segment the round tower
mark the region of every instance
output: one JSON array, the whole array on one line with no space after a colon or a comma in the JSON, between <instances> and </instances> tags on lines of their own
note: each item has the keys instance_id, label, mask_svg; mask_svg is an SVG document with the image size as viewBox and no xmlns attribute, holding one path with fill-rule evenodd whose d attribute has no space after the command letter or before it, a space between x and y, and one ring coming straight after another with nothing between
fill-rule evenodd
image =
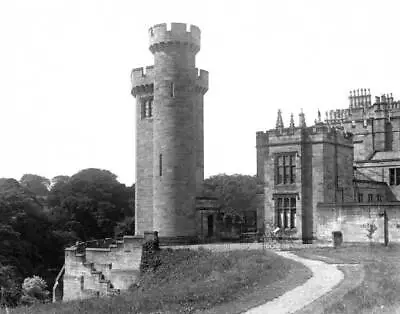
<instances>
[{"instance_id":1,"label":"round tower","mask_svg":"<svg viewBox=\"0 0 400 314\"><path fill-rule=\"evenodd\" d=\"M208 88L208 72L195 69L195 57L200 48L200 31L198 27L192 25L187 31L187 25L180 23L172 23L169 31L166 24L159 24L149 28L150 50L154 56L154 66L153 71L154 85L152 115L153 133L152 137L153 171L153 209L152 216L153 230L158 231L160 238L169 238L196 237L195 213L196 207L196 193L200 191L203 181L204 174L203 129L203 96Z\"/></svg>"}]
</instances>

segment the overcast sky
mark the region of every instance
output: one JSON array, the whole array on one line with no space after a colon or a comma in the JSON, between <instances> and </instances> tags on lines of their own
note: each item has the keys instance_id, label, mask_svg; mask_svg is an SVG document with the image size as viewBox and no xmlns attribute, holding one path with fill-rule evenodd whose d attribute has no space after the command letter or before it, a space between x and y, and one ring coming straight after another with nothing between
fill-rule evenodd
<instances>
[{"instance_id":1,"label":"overcast sky","mask_svg":"<svg viewBox=\"0 0 400 314\"><path fill-rule=\"evenodd\" d=\"M110 170L118 176L120 181L130 185L135 181L134 120L134 99L130 94L130 72L133 68L152 64L152 56L148 48L148 28L155 24L165 22L183 22L200 26L202 33L201 50L197 58L197 66L210 72L210 88L205 97L205 176L222 173L256 174L255 132L275 127L277 109L281 108L286 126L293 111L297 124L300 108L304 109L308 125L316 118L318 108L322 111L347 107L349 89L370 88L373 95L393 92L395 99L400 93L399 1L281 1L203 1L75 0L1 0L0 5L0 144L0 177L13 177L18 179L25 173L36 173L50 178L57 175L71 175L84 168L93 167Z\"/></svg>"}]
</instances>

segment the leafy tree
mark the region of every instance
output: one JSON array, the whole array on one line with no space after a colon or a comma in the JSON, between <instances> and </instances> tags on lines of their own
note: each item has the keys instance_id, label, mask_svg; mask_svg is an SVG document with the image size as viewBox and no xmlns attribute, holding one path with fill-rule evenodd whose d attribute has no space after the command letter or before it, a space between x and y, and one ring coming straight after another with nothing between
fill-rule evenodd
<instances>
[{"instance_id":1,"label":"leafy tree","mask_svg":"<svg viewBox=\"0 0 400 314\"><path fill-rule=\"evenodd\" d=\"M222 174L208 177L205 181L205 194L211 194L219 198L223 211L226 212L239 213L245 210L256 210L256 203L255 203L257 191L257 180L255 176L236 174L232 175Z\"/></svg>"},{"instance_id":2,"label":"leafy tree","mask_svg":"<svg viewBox=\"0 0 400 314\"><path fill-rule=\"evenodd\" d=\"M0 289L3 289L2 294L2 298L3 305L11 306L15 306L18 304L21 294L21 286L19 282L19 278L16 272L14 267L10 266L2 265L0 262ZM0 304L0 308L1 306L2 304Z\"/></svg>"},{"instance_id":3,"label":"leafy tree","mask_svg":"<svg viewBox=\"0 0 400 314\"><path fill-rule=\"evenodd\" d=\"M134 217L126 217L124 220L117 223L114 232L115 230L115 236L120 237L124 236L125 235L134 235L135 229L135 222Z\"/></svg>"},{"instance_id":4,"label":"leafy tree","mask_svg":"<svg viewBox=\"0 0 400 314\"><path fill-rule=\"evenodd\" d=\"M89 168L78 172L69 178L64 176L60 176L53 178L55 182L50 191L49 198L49 203L52 207L51 213L54 219L58 219L59 224L64 226L64 231L72 232L82 240L93 238L100 238L112 236L117 222L132 214L132 198L134 190L118 182L117 176L109 171L93 168Z\"/></svg>"},{"instance_id":5,"label":"leafy tree","mask_svg":"<svg viewBox=\"0 0 400 314\"><path fill-rule=\"evenodd\" d=\"M42 176L41 176L34 174L24 174L20 180L21 185L29 190L37 196L39 196L43 197L47 196L49 191L50 185L51 184L50 180Z\"/></svg>"}]
</instances>

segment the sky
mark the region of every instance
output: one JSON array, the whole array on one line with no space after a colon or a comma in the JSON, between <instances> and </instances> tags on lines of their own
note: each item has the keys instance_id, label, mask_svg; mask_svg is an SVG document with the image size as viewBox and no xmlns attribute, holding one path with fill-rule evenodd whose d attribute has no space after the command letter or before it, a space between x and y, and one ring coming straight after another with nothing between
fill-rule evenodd
<instances>
[{"instance_id":1,"label":"sky","mask_svg":"<svg viewBox=\"0 0 400 314\"><path fill-rule=\"evenodd\" d=\"M84 168L99 168L109 170L117 175L120 182L130 185L135 182L135 101L130 92L130 72L132 68L151 65L154 61L148 47L148 28L157 23L182 22L199 26L202 32L201 49L196 60L197 66L210 72L209 90L205 96L205 177L221 173L256 174L255 132L274 128L278 109L282 109L284 124L289 125L290 112L294 114L296 125L301 107L306 115L307 123L311 124L317 116L317 110L347 108L349 91L358 88L370 88L373 96L392 92L395 99L400 95L400 45L398 41L400 2L396 0L371 1L269 0L224 1L126 0L0 0L0 177L12 177L18 179L25 173L37 174L50 178L59 175L71 175Z\"/></svg>"}]
</instances>

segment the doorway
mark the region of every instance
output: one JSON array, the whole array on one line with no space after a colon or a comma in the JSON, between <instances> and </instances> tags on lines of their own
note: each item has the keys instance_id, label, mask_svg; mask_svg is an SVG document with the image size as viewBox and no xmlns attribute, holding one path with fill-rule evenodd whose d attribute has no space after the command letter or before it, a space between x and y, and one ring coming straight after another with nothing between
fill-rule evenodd
<instances>
[{"instance_id":1,"label":"doorway","mask_svg":"<svg viewBox=\"0 0 400 314\"><path fill-rule=\"evenodd\" d=\"M214 222L213 215L209 215L207 218L208 228L207 230L208 232L207 236L210 237L214 236L213 235L214 227Z\"/></svg>"}]
</instances>

